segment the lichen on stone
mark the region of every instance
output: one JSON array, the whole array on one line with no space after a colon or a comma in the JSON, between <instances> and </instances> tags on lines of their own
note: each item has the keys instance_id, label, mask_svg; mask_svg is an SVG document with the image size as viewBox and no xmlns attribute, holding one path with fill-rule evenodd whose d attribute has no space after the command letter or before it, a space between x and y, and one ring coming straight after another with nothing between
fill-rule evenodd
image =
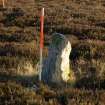
<instances>
[{"instance_id":1,"label":"lichen on stone","mask_svg":"<svg viewBox=\"0 0 105 105\"><path fill-rule=\"evenodd\" d=\"M53 34L52 40L52 44L56 46L56 47L60 45L62 43L63 39L63 37L58 35L59 34L55 34L54 36Z\"/></svg>"}]
</instances>

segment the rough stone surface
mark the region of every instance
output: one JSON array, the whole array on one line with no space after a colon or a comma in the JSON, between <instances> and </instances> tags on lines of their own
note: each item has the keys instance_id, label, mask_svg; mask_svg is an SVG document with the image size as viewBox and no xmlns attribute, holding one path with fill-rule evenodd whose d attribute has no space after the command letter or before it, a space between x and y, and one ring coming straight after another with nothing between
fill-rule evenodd
<instances>
[{"instance_id":1,"label":"rough stone surface","mask_svg":"<svg viewBox=\"0 0 105 105\"><path fill-rule=\"evenodd\" d=\"M65 83L69 81L70 83L70 81L73 82L75 78L74 75L73 71L71 70L70 69L70 63L69 58L71 50L71 44L64 35L56 33L52 36L52 42L49 47L48 57L44 60L43 67L42 76L42 80L46 83L55 83L59 84L57 83L61 84L65 82Z\"/></svg>"}]
</instances>

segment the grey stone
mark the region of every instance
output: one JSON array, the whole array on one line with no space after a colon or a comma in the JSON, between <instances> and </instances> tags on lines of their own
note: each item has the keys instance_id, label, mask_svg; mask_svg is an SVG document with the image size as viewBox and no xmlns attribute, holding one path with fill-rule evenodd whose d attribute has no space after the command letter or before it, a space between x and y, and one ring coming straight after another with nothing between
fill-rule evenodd
<instances>
[{"instance_id":1,"label":"grey stone","mask_svg":"<svg viewBox=\"0 0 105 105\"><path fill-rule=\"evenodd\" d=\"M73 71L70 70L70 67L69 56L71 52L71 44L68 40L64 35L58 33L54 33L52 37L52 42L49 47L48 52L49 50L48 55L48 57L44 60L43 64L42 77L42 81L44 81L46 83L54 83L58 84L67 83L69 81L74 81L75 79Z\"/></svg>"}]
</instances>

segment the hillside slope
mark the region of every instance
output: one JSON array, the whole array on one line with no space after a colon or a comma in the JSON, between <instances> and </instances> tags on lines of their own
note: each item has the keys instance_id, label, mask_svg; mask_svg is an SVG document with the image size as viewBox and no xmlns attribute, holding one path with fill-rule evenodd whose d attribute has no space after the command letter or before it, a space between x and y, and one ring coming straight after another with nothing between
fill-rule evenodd
<instances>
[{"instance_id":1,"label":"hillside slope","mask_svg":"<svg viewBox=\"0 0 105 105\"><path fill-rule=\"evenodd\" d=\"M105 63L105 1L93 0L95 1L87 0L46 0L47 1L41 0L11 0L6 3L6 8L2 8L0 4L0 105L18 105L18 102L20 102L19 105L30 105L34 104L43 105L71 105L69 104L76 105L104 105L105 103L104 99L105 95ZM61 91L57 88L50 88L44 85L41 85L37 80L37 71L36 67L39 60L39 44L40 22L40 12L42 7L46 8L45 9L45 17L44 32L45 36L44 49L44 57L46 57L48 52L48 47L51 41L51 37L52 33L56 32L64 34L70 41L72 45L72 52L70 56L71 64L72 69L75 74L76 78L76 89L72 89L70 88L66 90L63 86ZM30 87L34 84L38 85L39 90L35 92L32 89L31 92L25 87ZM13 91L15 87L17 91ZM90 90L84 90L88 88Z\"/></svg>"}]
</instances>

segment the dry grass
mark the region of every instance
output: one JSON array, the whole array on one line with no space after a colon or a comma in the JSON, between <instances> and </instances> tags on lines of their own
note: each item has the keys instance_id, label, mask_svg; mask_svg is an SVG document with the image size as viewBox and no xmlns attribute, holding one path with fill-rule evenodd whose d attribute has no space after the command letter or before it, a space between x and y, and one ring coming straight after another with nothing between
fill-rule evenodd
<instances>
[{"instance_id":1,"label":"dry grass","mask_svg":"<svg viewBox=\"0 0 105 105\"><path fill-rule=\"evenodd\" d=\"M104 91L100 91L96 90L96 91L87 90L83 89L84 90L72 89L62 89L64 90L59 89L58 92L53 91L55 90L50 89L46 86L40 85L39 90L36 91L36 92L30 89L25 88L20 85L13 82L14 83L8 82L6 83L0 83L0 99L1 105L27 105L25 104L30 105L71 105L69 104L76 105L96 105L96 104L100 105L104 105L105 103L104 101L105 93Z\"/></svg>"},{"instance_id":2,"label":"dry grass","mask_svg":"<svg viewBox=\"0 0 105 105\"><path fill-rule=\"evenodd\" d=\"M54 32L58 32L64 34L71 41L72 45L72 52L70 57L71 61L71 66L76 76L76 82L77 82L76 86L80 88L84 88L93 89L93 90L83 90L75 89L59 90L58 88L53 90L48 87L44 86L45 85L39 86L41 91L35 92L26 91L27 89L16 84L6 83L0 83L0 105L30 105L71 105L69 104L76 105L104 105L105 103L104 99L105 95L104 91L97 91L99 90L93 91L95 88L101 89L105 89L105 57L105 12L104 14L105 8L105 1L93 0L95 1L88 0L82 1L84 0L67 0L65 3L65 0L53 0L47 1L39 0L41 1L36 0L34 3L34 0L10 0L7 4L7 8L3 9L0 5L0 81L14 80L19 82L26 86L32 84L36 81L36 77L28 75L29 71L33 75L33 69L35 69L37 64L39 60L39 41L40 21L39 19L41 7L45 7L45 22L44 27L45 39L44 58L48 53L48 47L51 41L51 34ZM23 74L27 71L26 75Z\"/></svg>"}]
</instances>

